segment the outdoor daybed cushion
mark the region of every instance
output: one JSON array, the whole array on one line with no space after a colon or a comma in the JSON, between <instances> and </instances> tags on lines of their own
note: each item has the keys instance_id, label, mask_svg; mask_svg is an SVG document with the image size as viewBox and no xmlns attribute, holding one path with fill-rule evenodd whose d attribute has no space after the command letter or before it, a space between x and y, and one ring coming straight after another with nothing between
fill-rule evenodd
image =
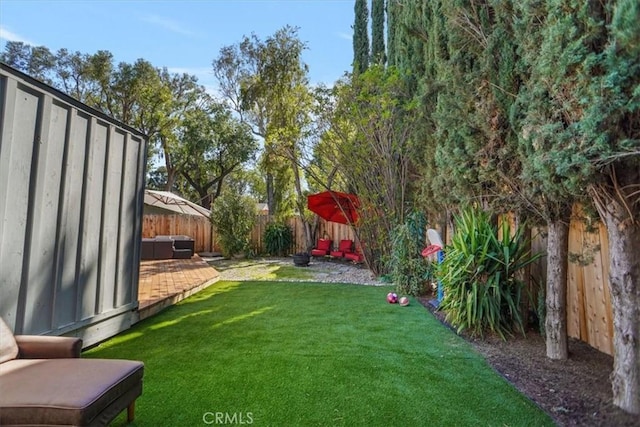
<instances>
[{"instance_id":1,"label":"outdoor daybed cushion","mask_svg":"<svg viewBox=\"0 0 640 427\"><path fill-rule=\"evenodd\" d=\"M0 339L4 348L6 342L15 341L19 350L18 356L0 363L0 426L70 425L77 426L107 426L123 409L128 408L128 420L132 422L134 415L134 401L141 395L144 364L138 361L97 359L80 359L82 341L77 338L42 336L13 336L10 330L0 318Z\"/></svg>"}]
</instances>

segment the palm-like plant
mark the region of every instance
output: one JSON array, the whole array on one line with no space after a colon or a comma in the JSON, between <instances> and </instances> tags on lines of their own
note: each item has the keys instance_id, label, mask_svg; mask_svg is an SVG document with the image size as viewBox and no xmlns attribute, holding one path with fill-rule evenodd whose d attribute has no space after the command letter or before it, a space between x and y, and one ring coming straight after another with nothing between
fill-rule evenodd
<instances>
[{"instance_id":1,"label":"palm-like plant","mask_svg":"<svg viewBox=\"0 0 640 427\"><path fill-rule=\"evenodd\" d=\"M516 272L538 259L540 255L532 255L528 249L523 227L518 227L513 234L508 221L502 219L499 234L498 227L493 225L487 213L474 209L464 210L455 220L456 226L451 245L447 248L444 262L438 267L437 274L446 292L440 308L447 312L446 319L460 331L467 329L474 335L481 335L488 330L495 332L503 338L515 330L524 333L520 305L523 282L516 277Z\"/></svg>"}]
</instances>

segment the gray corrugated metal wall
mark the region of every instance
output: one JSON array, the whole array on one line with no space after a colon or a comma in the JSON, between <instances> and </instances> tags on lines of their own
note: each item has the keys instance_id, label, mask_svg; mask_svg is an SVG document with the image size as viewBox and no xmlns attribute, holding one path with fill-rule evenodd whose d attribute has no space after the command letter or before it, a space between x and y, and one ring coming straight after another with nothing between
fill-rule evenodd
<instances>
[{"instance_id":1,"label":"gray corrugated metal wall","mask_svg":"<svg viewBox=\"0 0 640 427\"><path fill-rule=\"evenodd\" d=\"M146 140L144 135L5 65L0 63L0 314L16 333L31 334L73 335L82 337L86 347L129 327L134 319L137 301Z\"/></svg>"}]
</instances>

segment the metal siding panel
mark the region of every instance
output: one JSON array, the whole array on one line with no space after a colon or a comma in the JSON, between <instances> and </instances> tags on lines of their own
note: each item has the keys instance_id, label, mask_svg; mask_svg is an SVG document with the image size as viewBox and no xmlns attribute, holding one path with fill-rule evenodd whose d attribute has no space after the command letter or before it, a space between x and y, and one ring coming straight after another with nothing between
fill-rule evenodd
<instances>
[{"instance_id":1,"label":"metal siding panel","mask_svg":"<svg viewBox=\"0 0 640 427\"><path fill-rule=\"evenodd\" d=\"M80 249L79 242L81 226L82 200L85 164L85 155L90 121L90 117L74 109L69 118L67 150L65 165L63 205L59 239L59 264L61 269L59 273L60 279L56 294L54 313L54 328L61 328L81 319L77 315L77 303L79 291L78 273Z\"/></svg>"},{"instance_id":2,"label":"metal siding panel","mask_svg":"<svg viewBox=\"0 0 640 427\"><path fill-rule=\"evenodd\" d=\"M4 254L5 250L4 245L10 243L3 238L6 234L5 229L14 225L8 221L9 205L9 182L11 158L11 145L13 130L13 121L15 113L15 103L17 82L0 75L0 204L0 256L0 296L0 313L8 325L14 328L17 310L18 288L11 285L15 282L19 283L20 278L11 280L9 274L12 269L11 260Z\"/></svg>"},{"instance_id":3,"label":"metal siding panel","mask_svg":"<svg viewBox=\"0 0 640 427\"><path fill-rule=\"evenodd\" d=\"M137 303L139 284L140 252L142 233L142 222L144 206L144 196L147 156L147 142L134 137L139 143L137 150L137 159L138 163L136 169L137 173L136 192L135 200L136 206L135 223L134 236L132 236L132 251L130 255L134 266L132 270L133 274L131 279L132 293L132 297Z\"/></svg>"},{"instance_id":4,"label":"metal siding panel","mask_svg":"<svg viewBox=\"0 0 640 427\"><path fill-rule=\"evenodd\" d=\"M101 263L100 267L101 275L100 285L102 295L100 312L105 312L113 309L117 298L116 294L118 242L120 238L118 224L121 199L120 195L122 179L122 163L124 148L124 136L121 132L111 128L108 147L106 170L106 182L105 182L103 223L101 251Z\"/></svg>"},{"instance_id":5,"label":"metal siding panel","mask_svg":"<svg viewBox=\"0 0 640 427\"><path fill-rule=\"evenodd\" d=\"M108 128L104 123L92 118L90 126L90 143L88 148L87 167L85 178L85 187L83 197L83 221L79 285L80 311L81 320L97 314L98 300L100 293L99 282L100 237L102 217L102 201L106 147Z\"/></svg>"},{"instance_id":6,"label":"metal siding panel","mask_svg":"<svg viewBox=\"0 0 640 427\"><path fill-rule=\"evenodd\" d=\"M5 65L0 63L0 315L18 332L61 334L82 336L89 343L94 343L129 327L133 318L131 311L137 307L137 289L143 197L146 139L142 134ZM42 146L34 144L41 134Z\"/></svg>"},{"instance_id":7,"label":"metal siding panel","mask_svg":"<svg viewBox=\"0 0 640 427\"><path fill-rule=\"evenodd\" d=\"M122 198L122 202L120 216L119 232L118 265L119 267L117 279L117 306L123 305L137 300L137 291L135 297L132 293L132 286L133 270L139 262L133 255L134 249L133 242L136 237L136 200L138 157L138 148L141 144L129 135L124 142L124 155L122 161L122 184L121 188Z\"/></svg>"},{"instance_id":8,"label":"metal siding panel","mask_svg":"<svg viewBox=\"0 0 640 427\"><path fill-rule=\"evenodd\" d=\"M2 151L0 151L0 196L2 220L0 227L0 274L2 297L0 301L0 310L8 324L14 327L15 333L22 333L24 314L20 307L24 307L24 289L21 291L28 222L29 192L32 170L32 163L39 102L39 96L27 88L12 81L8 81L3 92L4 110L2 137Z\"/></svg>"},{"instance_id":9,"label":"metal siding panel","mask_svg":"<svg viewBox=\"0 0 640 427\"><path fill-rule=\"evenodd\" d=\"M32 196L33 221L32 227L27 285L26 308L28 315L25 319L24 332L34 334L39 334L51 330L53 304L56 281L56 265L57 239L62 169L67 127L68 107L53 103L51 97L45 96L43 105L42 126L40 130L36 184Z\"/></svg>"}]
</instances>

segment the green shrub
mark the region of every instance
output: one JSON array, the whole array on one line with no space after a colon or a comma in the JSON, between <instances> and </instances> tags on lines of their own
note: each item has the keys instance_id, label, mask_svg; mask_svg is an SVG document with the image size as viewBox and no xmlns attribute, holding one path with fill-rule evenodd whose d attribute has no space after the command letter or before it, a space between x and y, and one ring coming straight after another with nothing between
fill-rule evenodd
<instances>
[{"instance_id":1,"label":"green shrub","mask_svg":"<svg viewBox=\"0 0 640 427\"><path fill-rule=\"evenodd\" d=\"M492 224L488 214L483 211L468 209L455 219L455 231L451 245L446 248L444 262L437 268L437 275L443 285L444 293L441 309L446 311L446 319L460 331L464 329L469 331L474 335L490 330L504 337L514 331L524 332L520 306L521 292L523 284L516 277L516 272L538 258L529 253L523 234L523 227L519 227L513 235L508 220L501 223L501 238L498 237L498 229Z\"/></svg>"},{"instance_id":2,"label":"green shrub","mask_svg":"<svg viewBox=\"0 0 640 427\"><path fill-rule=\"evenodd\" d=\"M251 198L232 191L225 192L214 201L211 215L211 219L216 229L216 237L221 247L222 253L225 257L229 257L239 254L251 255L250 238L251 232L255 223L256 214L255 201Z\"/></svg>"},{"instance_id":3,"label":"green shrub","mask_svg":"<svg viewBox=\"0 0 640 427\"><path fill-rule=\"evenodd\" d=\"M421 256L421 252L426 244L425 234L426 226L426 219L423 213L415 212L408 216L404 224L398 225L394 230L392 238L392 248L389 260L390 277L396 287L396 293L403 294L418 295L423 294L431 277L430 263Z\"/></svg>"},{"instance_id":4,"label":"green shrub","mask_svg":"<svg viewBox=\"0 0 640 427\"><path fill-rule=\"evenodd\" d=\"M271 255L284 256L288 255L292 246L293 236L291 229L288 225L281 223L271 223L267 225L264 234L264 243L266 252Z\"/></svg>"}]
</instances>

